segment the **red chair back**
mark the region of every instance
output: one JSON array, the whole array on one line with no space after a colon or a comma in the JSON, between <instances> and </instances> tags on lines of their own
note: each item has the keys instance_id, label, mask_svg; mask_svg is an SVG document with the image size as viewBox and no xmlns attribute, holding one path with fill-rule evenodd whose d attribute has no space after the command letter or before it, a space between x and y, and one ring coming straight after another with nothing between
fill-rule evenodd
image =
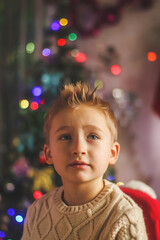
<instances>
[{"instance_id":1,"label":"red chair back","mask_svg":"<svg viewBox=\"0 0 160 240\"><path fill-rule=\"evenodd\" d=\"M145 222L148 238L150 240L160 240L160 201L151 197L147 194L141 191L124 187L120 187L120 188L123 192L129 196L136 202L138 206L142 208Z\"/></svg>"}]
</instances>

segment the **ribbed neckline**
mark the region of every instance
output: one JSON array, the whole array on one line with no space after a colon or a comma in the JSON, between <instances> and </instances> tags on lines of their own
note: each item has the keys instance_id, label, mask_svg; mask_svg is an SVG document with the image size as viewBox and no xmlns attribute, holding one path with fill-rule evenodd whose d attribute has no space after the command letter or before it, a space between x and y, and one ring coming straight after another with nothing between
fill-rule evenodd
<instances>
[{"instance_id":1,"label":"ribbed neckline","mask_svg":"<svg viewBox=\"0 0 160 240\"><path fill-rule=\"evenodd\" d=\"M102 191L91 201L85 204L77 206L69 206L64 203L62 199L63 190L63 186L55 190L54 199L55 204L57 208L61 213L65 213L69 214L78 213L76 212L87 210L89 208L93 209L92 208L105 197L112 191L114 184L109 182L108 181L104 179L104 187Z\"/></svg>"}]
</instances>

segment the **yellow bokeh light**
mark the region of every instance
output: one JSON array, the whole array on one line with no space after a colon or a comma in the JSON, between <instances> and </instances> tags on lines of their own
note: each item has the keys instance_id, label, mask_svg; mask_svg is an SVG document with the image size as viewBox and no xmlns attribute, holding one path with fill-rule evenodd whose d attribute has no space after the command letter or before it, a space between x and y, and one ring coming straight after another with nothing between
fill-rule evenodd
<instances>
[{"instance_id":1,"label":"yellow bokeh light","mask_svg":"<svg viewBox=\"0 0 160 240\"><path fill-rule=\"evenodd\" d=\"M21 109L25 109L28 108L29 104L29 101L25 99L21 99L23 100L20 100L19 105Z\"/></svg>"},{"instance_id":2,"label":"yellow bokeh light","mask_svg":"<svg viewBox=\"0 0 160 240\"><path fill-rule=\"evenodd\" d=\"M68 20L65 18L61 18L59 22L61 26L66 26L68 24Z\"/></svg>"},{"instance_id":3,"label":"yellow bokeh light","mask_svg":"<svg viewBox=\"0 0 160 240\"><path fill-rule=\"evenodd\" d=\"M124 185L124 183L122 182L117 182L117 185L120 186Z\"/></svg>"},{"instance_id":4,"label":"yellow bokeh light","mask_svg":"<svg viewBox=\"0 0 160 240\"><path fill-rule=\"evenodd\" d=\"M73 49L71 52L71 56L74 57L76 57L79 52L79 50L77 49Z\"/></svg>"},{"instance_id":5,"label":"yellow bokeh light","mask_svg":"<svg viewBox=\"0 0 160 240\"><path fill-rule=\"evenodd\" d=\"M103 87L103 81L101 80L96 80L94 84L94 87L98 89L102 89Z\"/></svg>"}]
</instances>

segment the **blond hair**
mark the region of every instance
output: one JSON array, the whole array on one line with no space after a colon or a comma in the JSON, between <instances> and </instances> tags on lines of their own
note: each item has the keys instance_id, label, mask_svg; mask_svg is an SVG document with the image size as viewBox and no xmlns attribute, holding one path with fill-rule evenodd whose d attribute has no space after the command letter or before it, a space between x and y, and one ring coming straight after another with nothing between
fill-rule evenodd
<instances>
[{"instance_id":1,"label":"blond hair","mask_svg":"<svg viewBox=\"0 0 160 240\"><path fill-rule=\"evenodd\" d=\"M117 139L117 122L109 103L104 101L99 97L96 94L96 87L92 93L90 89L90 88L87 84L78 82L76 85L71 84L67 85L65 85L63 89L60 92L60 94L48 111L45 117L44 124L44 130L45 140L48 145L49 143L49 137L51 125L51 123L55 115L60 111L65 108L75 108L80 105L84 104L98 109L102 111L104 114L106 118L108 127L111 133L112 137L112 141L115 142Z\"/></svg>"}]
</instances>

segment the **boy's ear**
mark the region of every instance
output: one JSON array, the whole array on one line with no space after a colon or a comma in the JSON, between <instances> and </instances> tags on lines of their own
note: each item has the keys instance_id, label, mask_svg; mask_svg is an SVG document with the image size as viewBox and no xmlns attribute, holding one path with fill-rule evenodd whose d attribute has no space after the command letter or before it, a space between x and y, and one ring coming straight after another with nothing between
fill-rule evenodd
<instances>
[{"instance_id":1,"label":"boy's ear","mask_svg":"<svg viewBox=\"0 0 160 240\"><path fill-rule=\"evenodd\" d=\"M114 165L118 159L118 157L120 150L120 146L118 142L113 143L113 146L111 148L111 154L109 163L110 165Z\"/></svg>"},{"instance_id":2,"label":"boy's ear","mask_svg":"<svg viewBox=\"0 0 160 240\"><path fill-rule=\"evenodd\" d=\"M52 156L51 151L48 145L46 143L43 148L44 153L45 155L46 163L49 164L53 164Z\"/></svg>"}]
</instances>

